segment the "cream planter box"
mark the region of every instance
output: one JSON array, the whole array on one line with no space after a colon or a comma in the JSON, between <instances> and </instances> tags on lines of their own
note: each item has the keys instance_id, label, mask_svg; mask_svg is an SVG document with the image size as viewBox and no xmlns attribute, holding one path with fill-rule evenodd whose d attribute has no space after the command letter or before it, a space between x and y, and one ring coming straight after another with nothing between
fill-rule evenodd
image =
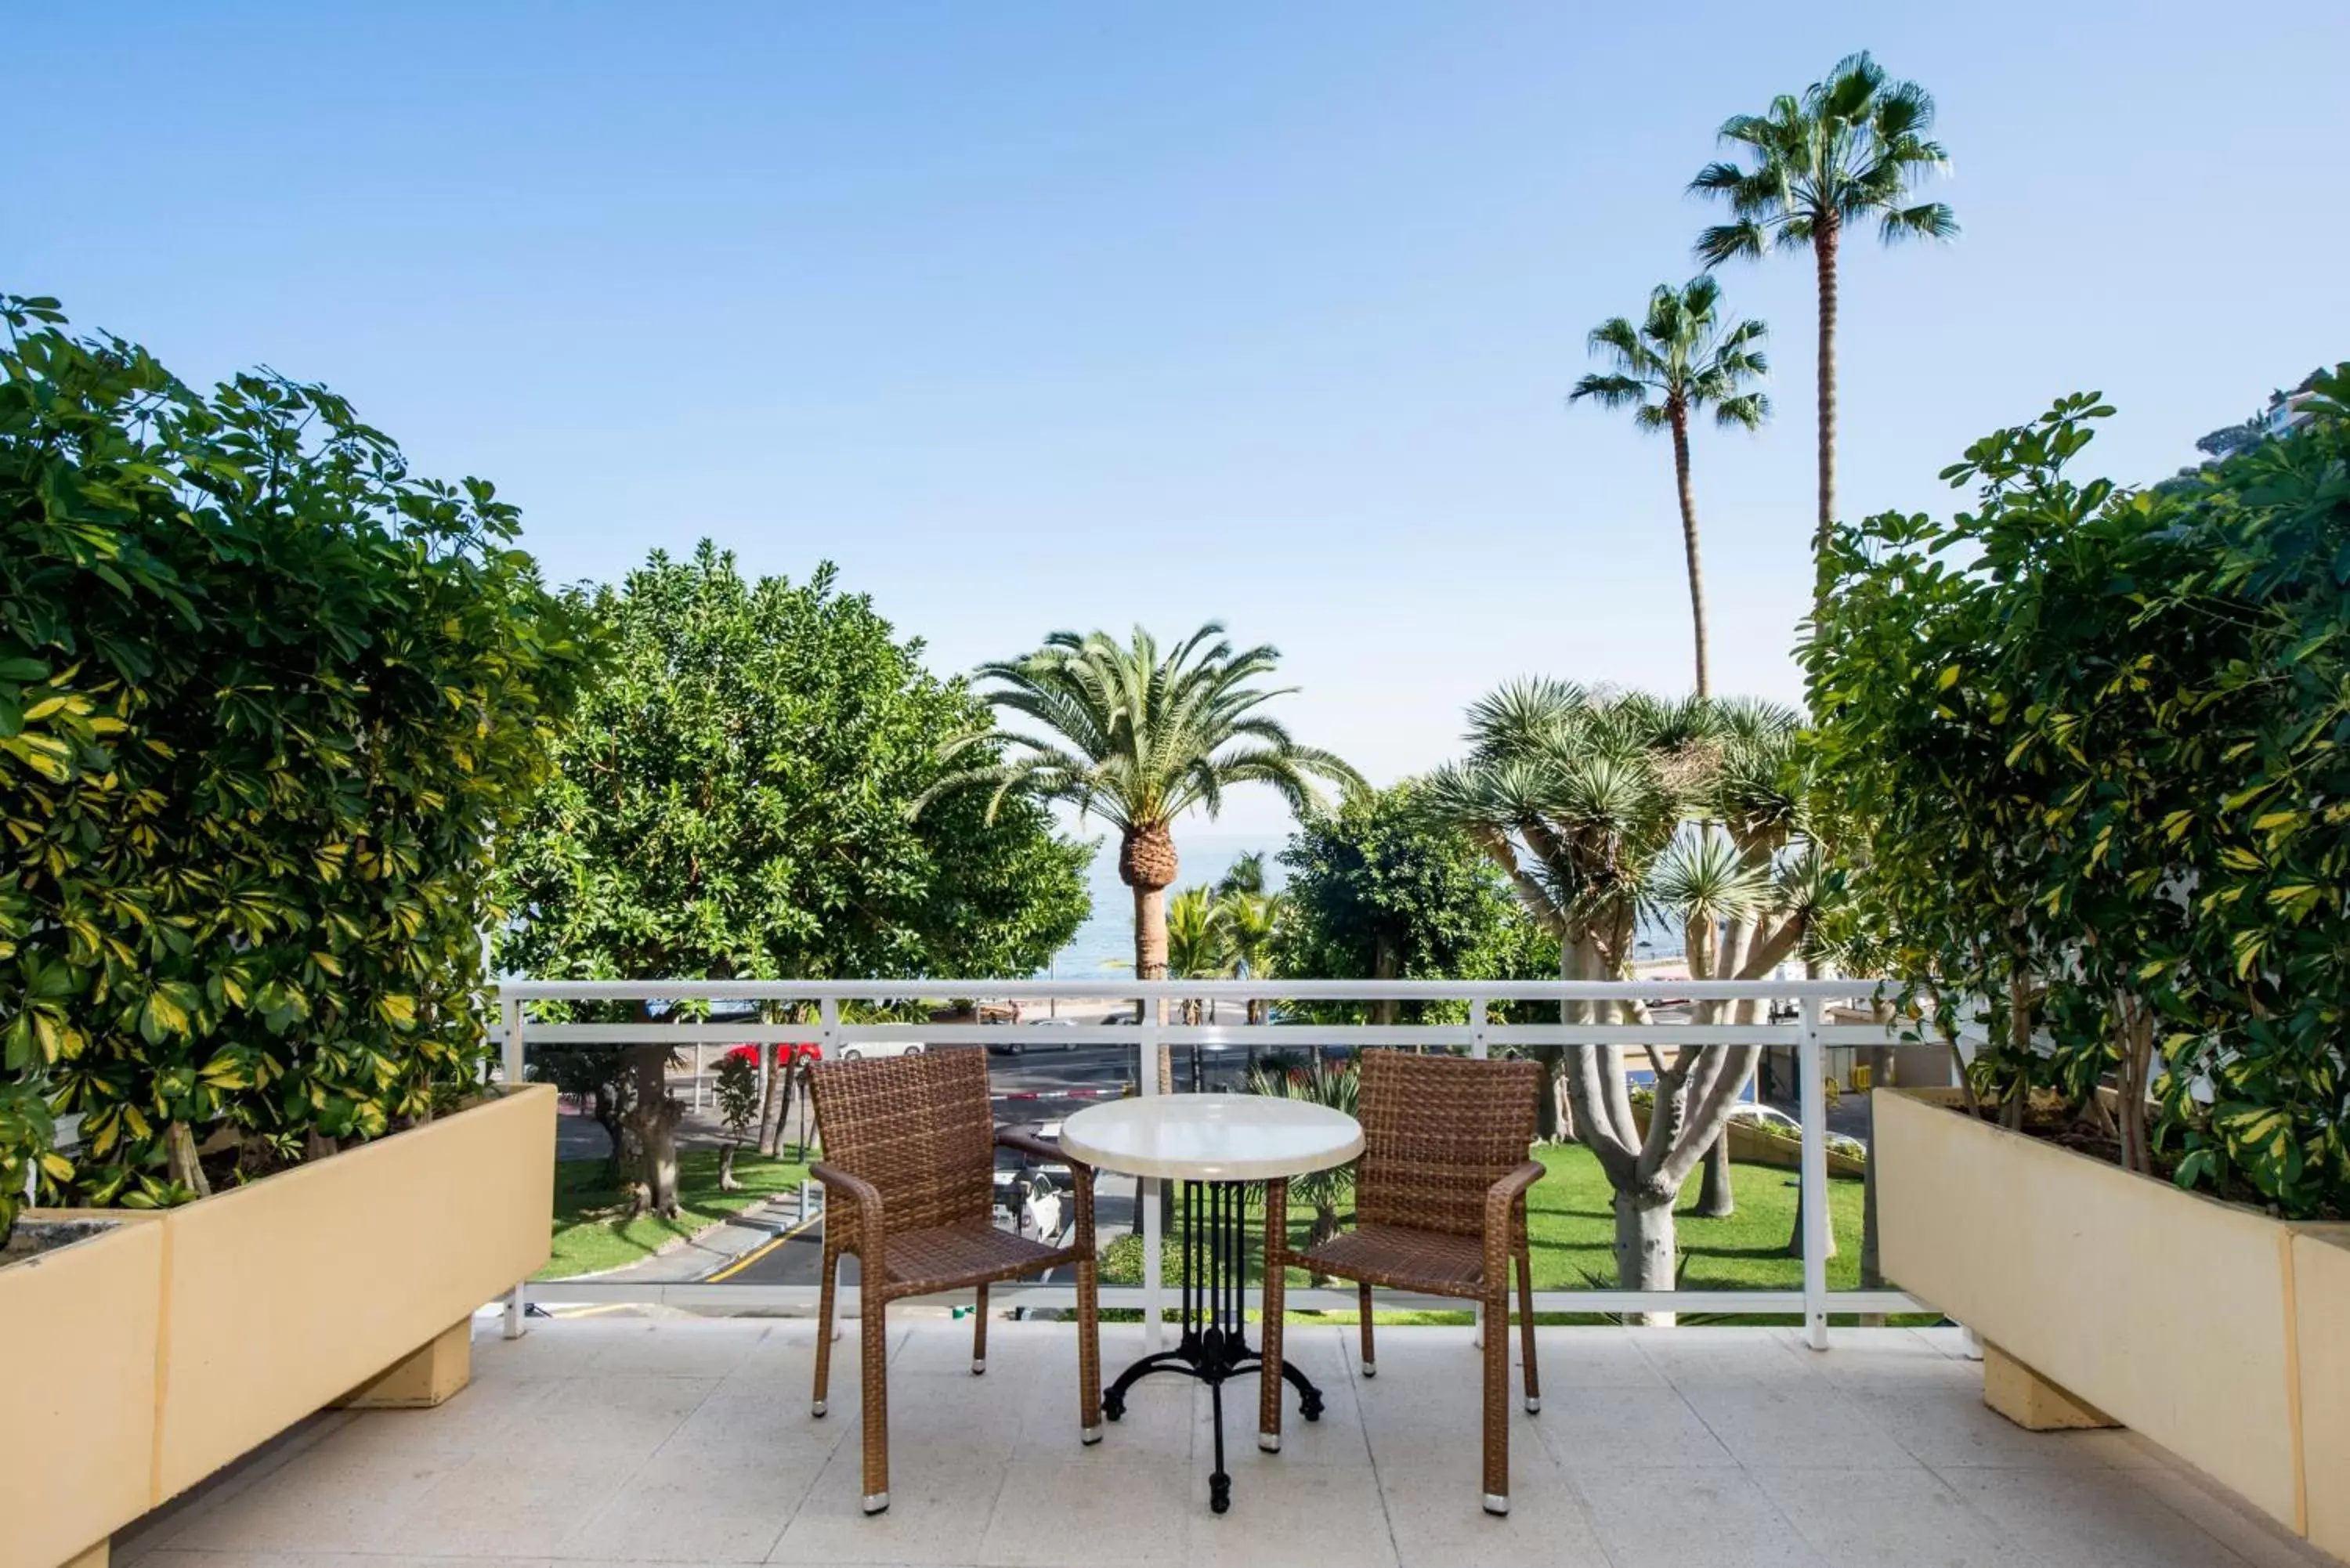
<instances>
[{"instance_id":1,"label":"cream planter box","mask_svg":"<svg viewBox=\"0 0 2350 1568\"><path fill-rule=\"evenodd\" d=\"M2178 1455L2301 1533L2310 1534L2350 1472L2344 1314L2350 1287L2350 1258L2329 1237L2350 1227L2296 1227L1953 1112L1955 1091L1886 1091L1874 1096L1880 1251L1887 1279L1954 1317L2030 1371ZM2325 1255L2297 1286L2295 1262L2323 1245ZM2313 1510L2312 1487L2327 1494ZM2331 1438L2314 1428L2330 1417Z\"/></svg>"},{"instance_id":2,"label":"cream planter box","mask_svg":"<svg viewBox=\"0 0 2350 1568\"><path fill-rule=\"evenodd\" d=\"M169 1211L47 1210L41 1219L119 1221L107 1232L0 1270L0 1568L55 1568L315 1411L355 1393L371 1403L433 1405L463 1386L470 1314L548 1261L556 1111L551 1085L522 1085L415 1128Z\"/></svg>"},{"instance_id":3,"label":"cream planter box","mask_svg":"<svg viewBox=\"0 0 2350 1568\"><path fill-rule=\"evenodd\" d=\"M555 1090L526 1085L435 1121L172 1211L154 1497L162 1501L428 1345L491 1298L542 1268L549 1257L554 1168Z\"/></svg>"},{"instance_id":4,"label":"cream planter box","mask_svg":"<svg viewBox=\"0 0 2350 1568\"><path fill-rule=\"evenodd\" d=\"M2350 1562L2350 1226L2305 1229L2293 1241L2293 1271L2299 1344L2300 1397L2308 1515L2306 1535L2314 1544Z\"/></svg>"},{"instance_id":5,"label":"cream planter box","mask_svg":"<svg viewBox=\"0 0 2350 1568\"><path fill-rule=\"evenodd\" d=\"M48 1568L76 1557L150 1507L150 1478L156 1428L155 1382L165 1241L163 1215L36 1210L26 1220L107 1223L103 1232L0 1267L0 1568Z\"/></svg>"}]
</instances>

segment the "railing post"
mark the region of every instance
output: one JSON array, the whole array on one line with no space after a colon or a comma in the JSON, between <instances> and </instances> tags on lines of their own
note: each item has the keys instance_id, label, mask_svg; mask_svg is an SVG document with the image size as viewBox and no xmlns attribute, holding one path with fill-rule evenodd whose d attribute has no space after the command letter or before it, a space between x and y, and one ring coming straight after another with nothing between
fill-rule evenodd
<instances>
[{"instance_id":1,"label":"railing post","mask_svg":"<svg viewBox=\"0 0 2350 1568\"><path fill-rule=\"evenodd\" d=\"M1159 1178L1139 1178L1135 1191L1144 1241L1144 1320L1147 1351L1155 1354L1164 1348L1162 1247ZM1137 1095L1156 1096L1159 1092L1157 1066L1160 1046L1158 999L1148 996L1139 999L1140 1012L1138 1032Z\"/></svg>"},{"instance_id":2,"label":"railing post","mask_svg":"<svg viewBox=\"0 0 2350 1568\"><path fill-rule=\"evenodd\" d=\"M1473 1060L1487 1060L1489 1050L1486 1035L1487 1019L1487 1001L1479 997L1470 1003L1471 1055ZM1482 1349L1487 1328L1481 1302L1472 1308L1472 1346Z\"/></svg>"},{"instance_id":3,"label":"railing post","mask_svg":"<svg viewBox=\"0 0 2350 1568\"><path fill-rule=\"evenodd\" d=\"M838 1060L840 1017L840 1007L837 999L827 997L819 1000L819 1054L822 1061L830 1062Z\"/></svg>"},{"instance_id":4,"label":"railing post","mask_svg":"<svg viewBox=\"0 0 2350 1568\"><path fill-rule=\"evenodd\" d=\"M524 1003L518 999L501 999L503 1034L503 1073L505 1085L510 1090L525 1082ZM509 1340L520 1338L526 1329L526 1282L518 1282L507 1293L503 1317L503 1336Z\"/></svg>"},{"instance_id":5,"label":"railing post","mask_svg":"<svg viewBox=\"0 0 2350 1568\"><path fill-rule=\"evenodd\" d=\"M1815 1351L1828 1349L1826 1264L1831 1230L1827 1162L1824 1053L1821 1037L1821 1002L1815 995L1806 994L1800 1001L1799 1064L1801 1131L1799 1199L1802 1218L1803 1274L1806 1343Z\"/></svg>"}]
</instances>

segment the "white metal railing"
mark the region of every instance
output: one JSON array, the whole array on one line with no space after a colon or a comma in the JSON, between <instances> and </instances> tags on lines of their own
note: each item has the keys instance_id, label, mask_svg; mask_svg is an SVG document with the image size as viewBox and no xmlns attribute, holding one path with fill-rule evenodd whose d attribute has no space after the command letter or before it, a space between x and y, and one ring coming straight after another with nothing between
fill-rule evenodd
<instances>
[{"instance_id":1,"label":"white metal railing","mask_svg":"<svg viewBox=\"0 0 2350 1568\"><path fill-rule=\"evenodd\" d=\"M1658 1047L1708 1050L1752 1044L1794 1048L1799 1085L1802 1282L1799 1290L1537 1290L1535 1312L1600 1314L1687 1312L1801 1314L1809 1344L1825 1349L1829 1314L1918 1312L1922 1304L1899 1290L1830 1291L1825 1275L1830 1220L1826 1135L1825 1052L1832 1047L1899 1045L1887 1025L1824 1023L1826 1003L1869 995L1876 982L1848 979L1745 981L1510 981L896 980L844 981L522 980L504 981L496 990L504 1076L521 1080L526 1049L663 1043L680 1046L816 1044L827 1060L859 1042L920 1041L926 1044L1114 1044L1132 1049L1136 1093L1158 1093L1157 1050L1205 1046L1442 1048L1481 1058L1520 1046ZM1203 1002L1242 1011L1248 1002L1465 1002L1469 1020L1460 1024L1164 1023L1148 1004L1139 1023L889 1023L844 1022L842 1003L972 1000L1118 1002ZM588 1279L518 1284L505 1303L508 1334L520 1333L525 1300L555 1303L660 1303L681 1308L816 1307L818 1287ZM1795 1003L1791 1021L1723 1024L1504 1023L1492 1017L1496 1003L1652 1002L1669 1000ZM614 1023L544 1022L528 1016L532 1002L729 1002L815 1005L814 1023L664 1019ZM1136 1205L1144 1240L1145 1272L1141 1287L1103 1287L1104 1306L1141 1308L1154 1346L1161 1339L1164 1308L1159 1182L1139 1182ZM1033 1306L1072 1306L1073 1286L995 1286L995 1298ZM1290 1290L1292 1310L1353 1309L1352 1291ZM1396 1300L1397 1303L1459 1308L1459 1302Z\"/></svg>"}]
</instances>

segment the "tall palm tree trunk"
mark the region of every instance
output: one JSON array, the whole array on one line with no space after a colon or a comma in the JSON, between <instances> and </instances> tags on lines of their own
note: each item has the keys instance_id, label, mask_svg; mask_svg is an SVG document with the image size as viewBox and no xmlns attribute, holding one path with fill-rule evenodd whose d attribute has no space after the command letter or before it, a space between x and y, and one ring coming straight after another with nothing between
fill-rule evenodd
<instances>
[{"instance_id":1,"label":"tall palm tree trunk","mask_svg":"<svg viewBox=\"0 0 2350 1568\"><path fill-rule=\"evenodd\" d=\"M1817 441L1818 504L1814 543L1814 565L1825 549L1835 521L1835 444L1836 421L1835 347L1838 304L1837 269L1839 225L1833 214L1824 214L1814 237L1818 279L1818 357L1817 376L1818 432Z\"/></svg>"},{"instance_id":2,"label":"tall palm tree trunk","mask_svg":"<svg viewBox=\"0 0 2350 1568\"><path fill-rule=\"evenodd\" d=\"M1710 671L1707 628L1699 536L1691 483L1687 409L1677 402L1670 413L1678 492L1684 535L1688 578L1692 611L1696 695L1701 701L1710 697Z\"/></svg>"},{"instance_id":3,"label":"tall palm tree trunk","mask_svg":"<svg viewBox=\"0 0 2350 1568\"><path fill-rule=\"evenodd\" d=\"M1180 861L1170 835L1163 822L1128 827L1123 836L1118 867L1121 877L1134 892L1135 971L1138 981L1159 981L1167 977L1169 946L1164 893L1179 877ZM1171 1061L1163 1044L1156 1052L1159 1093L1173 1092ZM1167 1020L1163 1002L1145 1004L1150 1011L1137 1017L1154 1016L1161 1024Z\"/></svg>"}]
</instances>

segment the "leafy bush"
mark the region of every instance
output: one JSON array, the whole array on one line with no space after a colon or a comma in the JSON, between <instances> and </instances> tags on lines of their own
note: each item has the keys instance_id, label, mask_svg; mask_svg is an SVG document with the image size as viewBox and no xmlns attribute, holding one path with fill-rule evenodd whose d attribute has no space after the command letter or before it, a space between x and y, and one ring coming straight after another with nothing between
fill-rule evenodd
<instances>
[{"instance_id":1,"label":"leafy bush","mask_svg":"<svg viewBox=\"0 0 2350 1568\"><path fill-rule=\"evenodd\" d=\"M1981 486L1980 505L1946 522L1890 513L1840 530L1823 560L1826 607L1807 657L1825 783L1865 826L1858 896L1883 939L1881 959L1934 1027L1947 1034L1970 1017L1991 1032L1978 1075L2012 1122L2022 1121L2033 1088L2058 1092L2123 1163L2307 1216L2350 1210L2350 365L2315 379L2309 428L2234 455L2189 483L2141 493L2066 473L2109 410L2091 395L2064 399L2035 423L1987 436L1945 478Z\"/></svg>"},{"instance_id":2,"label":"leafy bush","mask_svg":"<svg viewBox=\"0 0 2350 1568\"><path fill-rule=\"evenodd\" d=\"M323 388L252 373L200 394L125 341L69 337L53 300L5 298L0 371L0 967L1 1090L82 1112L83 1162L49 1179L57 1196L136 1206L176 1202L207 1189L207 1169L245 1176L432 1115L476 1080L484 1054L478 990L492 842L530 797L582 659L567 613L540 587L531 558L506 548L517 519L486 483L413 479L394 444Z\"/></svg>"},{"instance_id":3,"label":"leafy bush","mask_svg":"<svg viewBox=\"0 0 2350 1568\"><path fill-rule=\"evenodd\" d=\"M1089 913L1083 876L1091 847L1058 835L1045 806L1017 799L991 816L983 792L961 791L913 810L951 769L959 742L987 754L991 713L961 680L940 680L923 669L920 641L902 639L864 596L841 593L830 565L803 581L744 577L732 556L705 541L685 560L657 552L620 583L566 597L606 630L606 663L556 753L557 770L500 866L521 919L501 934L501 961L520 973L583 978L662 976L757 979L1033 973L1066 942ZM614 1137L616 1168L634 1170L651 1209L675 1213L677 1105L667 1090L668 1045L549 1053L559 1083L592 1095ZM771 1074L760 1147L772 1154L791 1076ZM630 1004L620 1016L654 1017L656 1009Z\"/></svg>"},{"instance_id":4,"label":"leafy bush","mask_svg":"<svg viewBox=\"0 0 2350 1568\"><path fill-rule=\"evenodd\" d=\"M1305 814L1279 857L1288 874L1273 954L1277 973L1338 979L1547 979L1558 973L1557 941L1526 915L1497 868L1468 836L1434 818L1423 785L1408 781L1382 791L1353 791L1335 806ZM1287 1003L1284 1012L1318 1022L1466 1022L1467 1003L1411 1002L1377 1006L1356 1002ZM1534 1012L1520 1004L1497 1004L1495 1018L1533 1022Z\"/></svg>"}]
</instances>

